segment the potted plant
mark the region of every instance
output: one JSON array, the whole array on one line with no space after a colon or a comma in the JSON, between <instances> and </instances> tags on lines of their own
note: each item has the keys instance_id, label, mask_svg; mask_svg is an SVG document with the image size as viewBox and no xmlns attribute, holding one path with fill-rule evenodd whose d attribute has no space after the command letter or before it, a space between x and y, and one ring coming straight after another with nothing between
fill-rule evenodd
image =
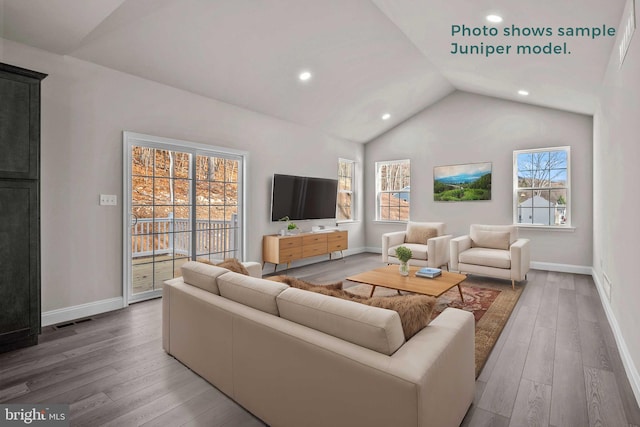
<instances>
[{"instance_id":1,"label":"potted plant","mask_svg":"<svg viewBox=\"0 0 640 427\"><path fill-rule=\"evenodd\" d=\"M298 228L296 224L290 221L290 220L289 216L285 216L281 218L277 221L281 221L288 222L287 228L286 230L288 231L282 230L281 235L289 234L293 234L294 230Z\"/></svg>"},{"instance_id":2,"label":"potted plant","mask_svg":"<svg viewBox=\"0 0 640 427\"><path fill-rule=\"evenodd\" d=\"M409 272L409 268L408 263L412 256L412 251L405 246L399 246L395 251L396 256L401 262L399 270L402 276L408 276Z\"/></svg>"}]
</instances>

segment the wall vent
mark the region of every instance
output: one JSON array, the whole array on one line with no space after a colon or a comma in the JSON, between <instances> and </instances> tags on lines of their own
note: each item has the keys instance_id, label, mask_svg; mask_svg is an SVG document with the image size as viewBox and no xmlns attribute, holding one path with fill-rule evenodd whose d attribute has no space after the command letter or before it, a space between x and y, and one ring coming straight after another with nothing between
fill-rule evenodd
<instances>
[{"instance_id":1,"label":"wall vent","mask_svg":"<svg viewBox=\"0 0 640 427\"><path fill-rule=\"evenodd\" d=\"M86 318L82 319L70 322L54 325L51 327L55 330L57 330L65 328L93 320L93 318Z\"/></svg>"},{"instance_id":2,"label":"wall vent","mask_svg":"<svg viewBox=\"0 0 640 427\"><path fill-rule=\"evenodd\" d=\"M619 68L623 67L622 66L634 32L636 27L635 12L635 0L627 0L620 24L618 28L618 40L617 44L619 55Z\"/></svg>"}]
</instances>

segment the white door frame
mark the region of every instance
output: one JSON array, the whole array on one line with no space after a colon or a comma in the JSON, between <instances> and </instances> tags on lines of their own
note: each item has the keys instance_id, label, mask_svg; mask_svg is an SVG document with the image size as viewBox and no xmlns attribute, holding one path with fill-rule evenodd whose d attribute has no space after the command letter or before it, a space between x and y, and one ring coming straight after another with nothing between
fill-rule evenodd
<instances>
[{"instance_id":1,"label":"white door frame","mask_svg":"<svg viewBox=\"0 0 640 427\"><path fill-rule=\"evenodd\" d=\"M232 155L240 158L241 168L239 179L241 180L238 191L242 194L238 197L238 210L240 230L240 258L244 261L246 254L246 180L248 160L248 153L244 151L181 140L160 137L127 131L123 131L123 138L123 258L123 272L122 285L123 307L127 306L132 302L137 302L137 299L130 301L130 290L132 275L131 261L132 257L131 238L132 184L132 166L131 151L133 146L140 146L188 153L192 153L191 170L197 155L218 156Z\"/></svg>"}]
</instances>

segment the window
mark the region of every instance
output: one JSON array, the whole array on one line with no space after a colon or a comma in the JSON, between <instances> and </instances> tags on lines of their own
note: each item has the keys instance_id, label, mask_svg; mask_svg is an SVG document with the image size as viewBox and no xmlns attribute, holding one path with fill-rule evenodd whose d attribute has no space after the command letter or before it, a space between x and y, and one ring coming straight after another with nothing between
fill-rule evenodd
<instances>
[{"instance_id":1,"label":"window","mask_svg":"<svg viewBox=\"0 0 640 427\"><path fill-rule=\"evenodd\" d=\"M565 227L570 226L570 146L539 149L514 151L514 174L513 178L514 194L514 223L523 225Z\"/></svg>"},{"instance_id":2,"label":"window","mask_svg":"<svg viewBox=\"0 0 640 427\"><path fill-rule=\"evenodd\" d=\"M343 159L339 159L338 164L338 189L337 212L336 217L337 221L354 221L355 219L354 199L355 169L355 162L350 160Z\"/></svg>"},{"instance_id":3,"label":"window","mask_svg":"<svg viewBox=\"0 0 640 427\"><path fill-rule=\"evenodd\" d=\"M381 221L408 221L410 210L410 160L399 160L395 161L376 162L376 220Z\"/></svg>"}]
</instances>

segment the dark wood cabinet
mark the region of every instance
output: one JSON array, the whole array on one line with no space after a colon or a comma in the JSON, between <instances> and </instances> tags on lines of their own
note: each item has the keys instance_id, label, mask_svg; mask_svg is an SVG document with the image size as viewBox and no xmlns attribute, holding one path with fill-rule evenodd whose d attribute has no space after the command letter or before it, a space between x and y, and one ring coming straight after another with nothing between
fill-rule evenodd
<instances>
[{"instance_id":1,"label":"dark wood cabinet","mask_svg":"<svg viewBox=\"0 0 640 427\"><path fill-rule=\"evenodd\" d=\"M40 222L39 191L40 107L40 82L46 75L38 72L0 63L0 352L36 344L40 330Z\"/></svg>"}]
</instances>

